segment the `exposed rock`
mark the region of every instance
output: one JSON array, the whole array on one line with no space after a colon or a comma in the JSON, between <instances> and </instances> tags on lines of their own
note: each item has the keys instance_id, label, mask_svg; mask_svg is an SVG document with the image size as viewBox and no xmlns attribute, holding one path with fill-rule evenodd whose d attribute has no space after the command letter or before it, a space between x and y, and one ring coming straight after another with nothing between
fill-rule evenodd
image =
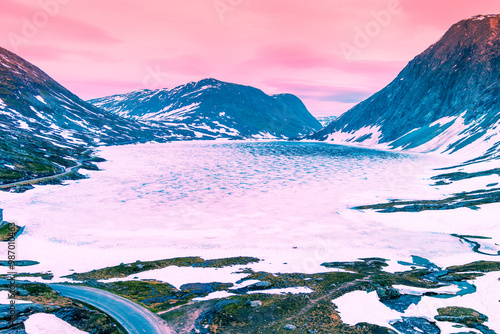
<instances>
[{"instance_id":1,"label":"exposed rock","mask_svg":"<svg viewBox=\"0 0 500 334\"><path fill-rule=\"evenodd\" d=\"M382 286L378 286L376 289L377 294L379 298L379 299L383 300L394 299L398 298L401 296L400 292L396 289L392 287Z\"/></svg>"},{"instance_id":2,"label":"exposed rock","mask_svg":"<svg viewBox=\"0 0 500 334\"><path fill-rule=\"evenodd\" d=\"M85 332L91 333L108 334L116 334L120 333L116 326L107 315L94 310L74 308L75 307L66 307L60 309L54 313L60 319Z\"/></svg>"},{"instance_id":3,"label":"exposed rock","mask_svg":"<svg viewBox=\"0 0 500 334\"><path fill-rule=\"evenodd\" d=\"M22 323L19 324L14 326L6 329L0 329L0 334L27 334L27 332L25 330L24 324Z\"/></svg>"},{"instance_id":4,"label":"exposed rock","mask_svg":"<svg viewBox=\"0 0 500 334\"><path fill-rule=\"evenodd\" d=\"M481 324L488 321L488 317L472 309L465 308L459 307L447 307L438 309L439 315L435 316L435 320L442 321L451 322L468 325Z\"/></svg>"},{"instance_id":5,"label":"exposed rock","mask_svg":"<svg viewBox=\"0 0 500 334\"><path fill-rule=\"evenodd\" d=\"M37 313L47 311L47 308L41 305L37 304L16 304L15 311L16 309L16 319L12 327L19 328L22 323L31 315ZM0 305L0 329L9 329L11 326L10 319L11 321L10 309L10 305Z\"/></svg>"}]
</instances>

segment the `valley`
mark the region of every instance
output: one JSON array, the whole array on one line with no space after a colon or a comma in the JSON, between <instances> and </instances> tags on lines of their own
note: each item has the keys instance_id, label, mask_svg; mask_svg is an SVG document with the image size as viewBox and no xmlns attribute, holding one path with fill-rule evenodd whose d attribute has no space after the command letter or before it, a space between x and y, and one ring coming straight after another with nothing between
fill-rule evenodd
<instances>
[{"instance_id":1,"label":"valley","mask_svg":"<svg viewBox=\"0 0 500 334\"><path fill-rule=\"evenodd\" d=\"M153 331L171 333L458 333L499 333L500 235L497 219L500 205L499 136L500 15L481 15L455 23L441 39L411 61L389 85L338 117L315 119L300 99L290 94L269 95L257 88L208 78L167 89L145 89L83 101L37 67L8 50L0 48L0 191L3 233L7 222L15 224L18 234L11 244L3 236L2 259L8 259L10 247L16 248L15 274L10 273L8 260L0 261L2 293L7 293L10 279L20 281L16 324L9 324L8 302L4 302L0 322L2 333L23 333L35 315L56 316L51 320L90 333L98 322L102 333L126 333L150 325ZM98 301L107 297L119 311ZM127 312L133 312L135 320L128 324Z\"/></svg>"}]
</instances>

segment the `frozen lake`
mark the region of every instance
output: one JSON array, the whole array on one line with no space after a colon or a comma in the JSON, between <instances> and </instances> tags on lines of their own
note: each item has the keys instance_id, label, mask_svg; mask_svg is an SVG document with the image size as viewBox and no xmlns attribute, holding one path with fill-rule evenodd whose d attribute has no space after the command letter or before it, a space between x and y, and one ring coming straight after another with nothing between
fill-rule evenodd
<instances>
[{"instance_id":1,"label":"frozen lake","mask_svg":"<svg viewBox=\"0 0 500 334\"><path fill-rule=\"evenodd\" d=\"M443 197L446 190L430 186L429 176L438 174L433 168L450 165L456 161L440 156L392 153L319 143L258 142L178 142L169 144L148 144L101 148L100 155L109 161L98 164L104 171L88 172L90 179L69 182L63 186L40 186L23 194L0 193L0 206L4 209L5 219L26 226L25 233L17 240L18 259L40 261L40 265L28 269L33 272L52 270L57 276L70 273L70 269L82 271L139 260L152 260L182 256L201 256L207 258L239 256L253 256L267 260L251 267L274 272L308 272L327 271L319 264L329 261L348 261L363 257L383 257L394 260L390 269L398 269L396 260L409 261L412 254L425 257L442 266L469 262L484 258L449 234L471 234L497 237L496 223L491 220L496 204L477 211L466 209L434 212L385 214L352 210L352 206L384 202L388 199L431 199Z\"/></svg>"}]
</instances>

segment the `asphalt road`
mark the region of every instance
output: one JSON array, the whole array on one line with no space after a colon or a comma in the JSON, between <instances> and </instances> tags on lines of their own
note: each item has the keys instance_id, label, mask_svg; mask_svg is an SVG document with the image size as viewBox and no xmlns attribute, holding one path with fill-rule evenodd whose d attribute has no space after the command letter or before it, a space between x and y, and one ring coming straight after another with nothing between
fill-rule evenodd
<instances>
[{"instance_id":1,"label":"asphalt road","mask_svg":"<svg viewBox=\"0 0 500 334\"><path fill-rule=\"evenodd\" d=\"M52 289L58 292L63 296L73 299L81 301L94 307L102 311L110 316L114 319L130 334L177 334L166 323L166 322L153 313L129 300L105 291L88 287L57 284L48 284Z\"/></svg>"},{"instance_id":2,"label":"asphalt road","mask_svg":"<svg viewBox=\"0 0 500 334\"><path fill-rule=\"evenodd\" d=\"M22 185L30 183L44 181L60 177L65 176L78 169L82 166L82 162L78 162L78 165L76 166L66 168L64 172L62 173L44 177L27 180L11 183L0 185L0 188L8 188L13 187L18 185Z\"/></svg>"}]
</instances>

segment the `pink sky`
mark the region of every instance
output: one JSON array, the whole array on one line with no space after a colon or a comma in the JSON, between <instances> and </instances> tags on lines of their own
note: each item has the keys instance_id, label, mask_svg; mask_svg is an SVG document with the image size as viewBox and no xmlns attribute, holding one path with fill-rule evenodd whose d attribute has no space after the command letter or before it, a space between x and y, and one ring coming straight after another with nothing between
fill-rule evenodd
<instances>
[{"instance_id":1,"label":"pink sky","mask_svg":"<svg viewBox=\"0 0 500 334\"><path fill-rule=\"evenodd\" d=\"M269 94L288 92L298 95L315 116L337 115L387 85L410 60L440 38L452 24L474 15L500 13L498 0L299 0L146 0L142 1L122 0L2 0L0 4L0 45L32 62L77 95L85 99L127 92L144 88L168 88L209 77L257 87ZM360 31L368 34L366 38L360 37Z\"/></svg>"}]
</instances>

